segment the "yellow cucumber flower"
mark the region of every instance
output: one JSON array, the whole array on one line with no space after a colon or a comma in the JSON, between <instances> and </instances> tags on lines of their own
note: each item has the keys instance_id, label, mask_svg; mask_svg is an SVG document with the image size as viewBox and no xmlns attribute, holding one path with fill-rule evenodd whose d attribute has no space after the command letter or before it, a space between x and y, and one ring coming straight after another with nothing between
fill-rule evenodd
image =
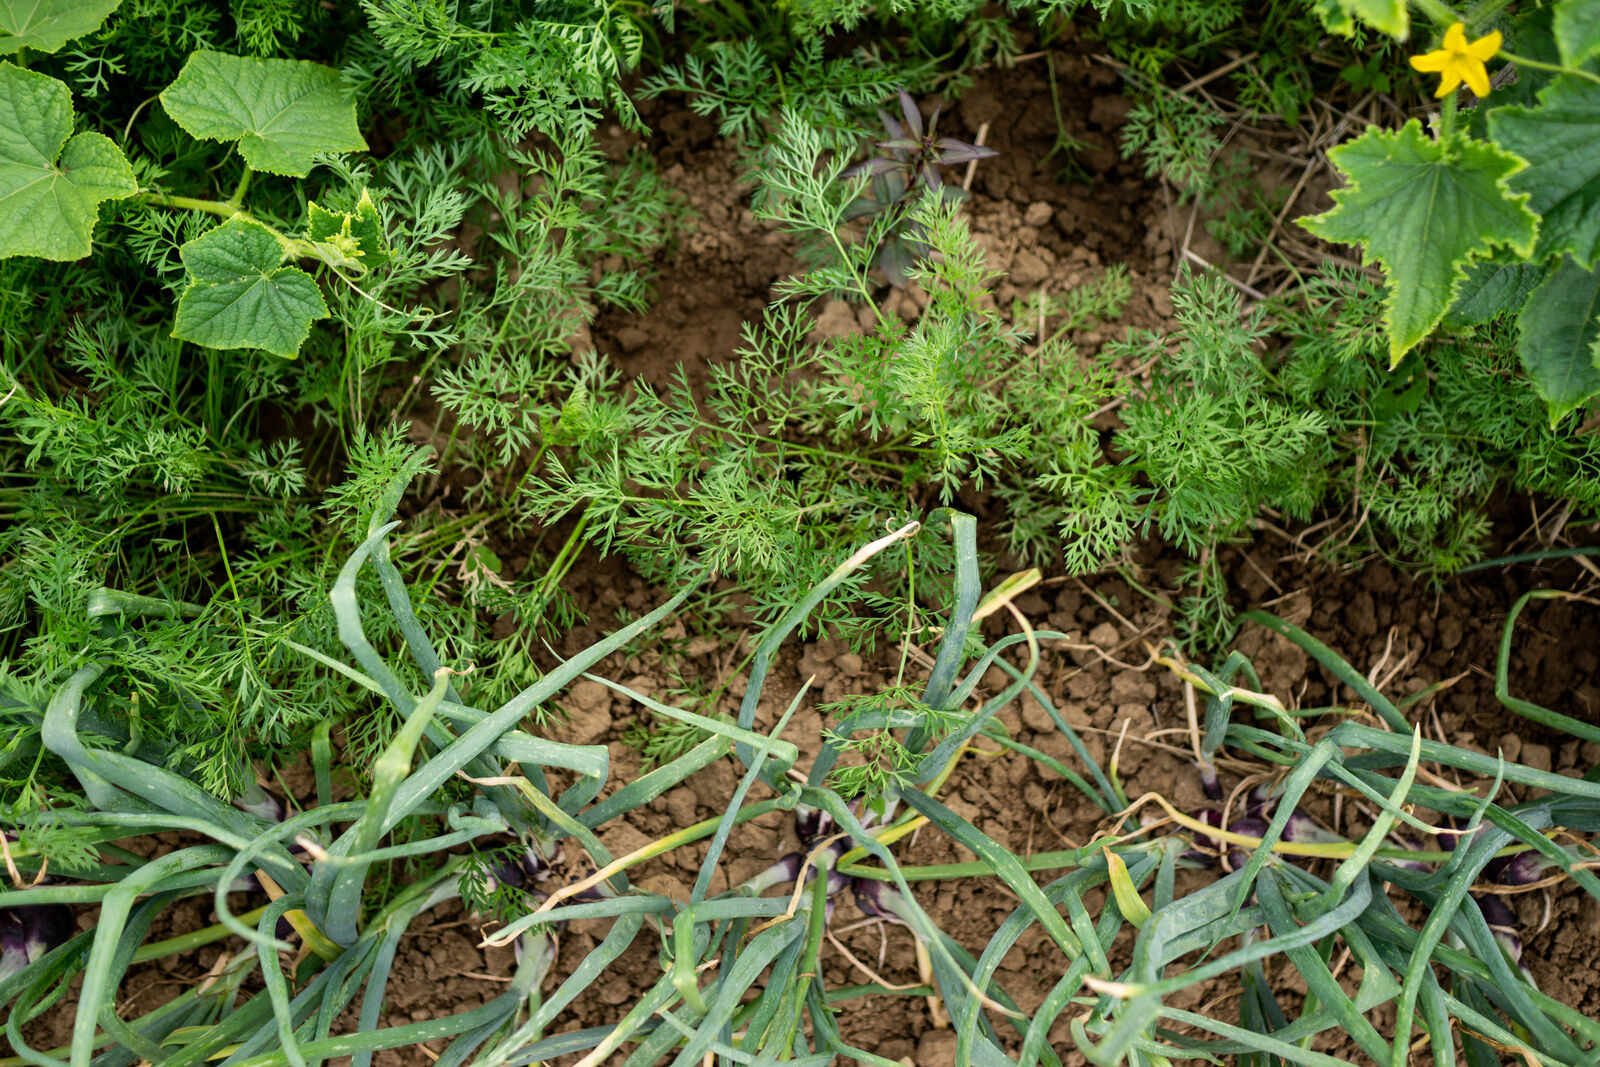
<instances>
[{"instance_id":1,"label":"yellow cucumber flower","mask_svg":"<svg viewBox=\"0 0 1600 1067\"><path fill-rule=\"evenodd\" d=\"M1498 51L1503 39L1499 30L1471 42L1466 40L1464 23L1458 22L1446 29L1441 49L1423 55L1410 57L1410 64L1416 70L1427 73L1438 73L1441 77L1441 84L1435 96L1443 98L1464 82L1479 97L1486 97L1491 89L1486 64Z\"/></svg>"}]
</instances>

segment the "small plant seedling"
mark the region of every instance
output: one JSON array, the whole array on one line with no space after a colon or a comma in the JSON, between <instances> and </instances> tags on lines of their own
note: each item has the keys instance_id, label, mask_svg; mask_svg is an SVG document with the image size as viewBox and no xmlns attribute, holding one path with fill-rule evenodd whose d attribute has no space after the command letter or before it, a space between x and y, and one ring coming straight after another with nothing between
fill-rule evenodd
<instances>
[{"instance_id":1,"label":"small plant seedling","mask_svg":"<svg viewBox=\"0 0 1600 1067\"><path fill-rule=\"evenodd\" d=\"M906 217L911 206L924 192L956 204L969 195L961 187L945 185L938 168L996 156L996 150L936 135L940 108L936 108L925 127L918 106L904 89L898 95L904 123L881 110L878 115L889 138L875 144L888 152L847 168L840 176L843 180L870 177L869 188L846 208L846 219L868 218L892 211ZM925 228L908 216L897 223L879 250L878 263L893 286L904 287L915 260L926 258L931 252Z\"/></svg>"}]
</instances>

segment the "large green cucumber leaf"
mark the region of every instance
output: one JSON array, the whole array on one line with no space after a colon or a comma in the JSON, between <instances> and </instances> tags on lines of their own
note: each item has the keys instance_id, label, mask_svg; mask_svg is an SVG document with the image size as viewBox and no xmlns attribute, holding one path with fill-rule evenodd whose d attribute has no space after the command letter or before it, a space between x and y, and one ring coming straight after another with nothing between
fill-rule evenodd
<instances>
[{"instance_id":1,"label":"large green cucumber leaf","mask_svg":"<svg viewBox=\"0 0 1600 1067\"><path fill-rule=\"evenodd\" d=\"M214 349L259 348L284 357L294 357L308 335L311 323L329 314L315 279L298 267L282 264L286 252L279 238L265 226L252 220L236 217L181 246L179 255L190 276L190 283L179 301L172 336Z\"/></svg>"},{"instance_id":2,"label":"large green cucumber leaf","mask_svg":"<svg viewBox=\"0 0 1600 1067\"><path fill-rule=\"evenodd\" d=\"M238 141L241 154L252 169L302 178L310 172L316 153L363 150L367 146L358 129L354 105L342 93L338 71L312 62L238 57L211 51L196 51L185 64L178 78L159 95L169 115L193 137L224 142Z\"/></svg>"},{"instance_id":3,"label":"large green cucumber leaf","mask_svg":"<svg viewBox=\"0 0 1600 1067\"><path fill-rule=\"evenodd\" d=\"M1564 0L1555 8L1554 29L1562 60L1567 66L1578 67L1600 53L1600 0Z\"/></svg>"},{"instance_id":4,"label":"large green cucumber leaf","mask_svg":"<svg viewBox=\"0 0 1600 1067\"><path fill-rule=\"evenodd\" d=\"M1513 192L1506 180L1525 164L1495 145L1458 136L1442 143L1429 138L1415 118L1397 131L1372 130L1328 153L1348 184L1332 194L1336 206L1321 215L1297 220L1323 240L1362 246L1366 261L1381 263L1386 275L1385 322L1393 365L1435 328L1455 299L1469 263L1503 246L1524 257L1532 252L1539 219L1526 205L1527 194Z\"/></svg>"},{"instance_id":5,"label":"large green cucumber leaf","mask_svg":"<svg viewBox=\"0 0 1600 1067\"><path fill-rule=\"evenodd\" d=\"M1582 267L1592 267L1600 253L1600 85L1574 76L1562 76L1540 93L1540 108L1500 107L1489 113L1488 124L1495 141L1527 162L1528 166L1511 178L1511 188L1528 194L1528 206L1543 217L1537 254L1542 257L1569 251Z\"/></svg>"},{"instance_id":6,"label":"large green cucumber leaf","mask_svg":"<svg viewBox=\"0 0 1600 1067\"><path fill-rule=\"evenodd\" d=\"M1409 30L1409 15L1406 0L1314 0L1314 10L1329 31L1345 36L1353 35L1357 20L1398 39L1405 39Z\"/></svg>"},{"instance_id":7,"label":"large green cucumber leaf","mask_svg":"<svg viewBox=\"0 0 1600 1067\"><path fill-rule=\"evenodd\" d=\"M0 0L0 55L13 54L25 47L53 54L68 41L94 32L119 5L122 0Z\"/></svg>"},{"instance_id":8,"label":"large green cucumber leaf","mask_svg":"<svg viewBox=\"0 0 1600 1067\"><path fill-rule=\"evenodd\" d=\"M98 132L72 135L73 113L69 88L59 80L0 62L0 257L26 255L61 261L87 257L100 202L129 196L138 189L133 172L120 147Z\"/></svg>"},{"instance_id":9,"label":"large green cucumber leaf","mask_svg":"<svg viewBox=\"0 0 1600 1067\"><path fill-rule=\"evenodd\" d=\"M1531 295L1518 320L1518 349L1524 368L1549 407L1552 424L1600 392L1600 271L1586 270L1567 257Z\"/></svg>"}]
</instances>

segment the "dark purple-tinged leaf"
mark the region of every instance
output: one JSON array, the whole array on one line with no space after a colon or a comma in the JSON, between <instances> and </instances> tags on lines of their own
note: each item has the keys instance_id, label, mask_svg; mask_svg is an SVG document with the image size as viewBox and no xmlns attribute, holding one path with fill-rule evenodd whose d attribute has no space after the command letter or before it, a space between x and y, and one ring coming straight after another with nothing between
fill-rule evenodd
<instances>
[{"instance_id":1,"label":"dark purple-tinged leaf","mask_svg":"<svg viewBox=\"0 0 1600 1067\"><path fill-rule=\"evenodd\" d=\"M952 138L940 138L937 143L939 151L938 163L947 165L994 157L999 153L988 147L969 144Z\"/></svg>"},{"instance_id":2,"label":"dark purple-tinged leaf","mask_svg":"<svg viewBox=\"0 0 1600 1067\"><path fill-rule=\"evenodd\" d=\"M843 221L851 221L855 219L867 217L878 213L882 210L884 205L869 197L860 197L848 204L843 211L842 216Z\"/></svg>"},{"instance_id":3,"label":"dark purple-tinged leaf","mask_svg":"<svg viewBox=\"0 0 1600 1067\"><path fill-rule=\"evenodd\" d=\"M883 157L875 157L846 168L839 175L839 180L850 180L864 176L875 178L893 171L900 169L903 165L900 161Z\"/></svg>"},{"instance_id":4,"label":"dark purple-tinged leaf","mask_svg":"<svg viewBox=\"0 0 1600 1067\"><path fill-rule=\"evenodd\" d=\"M896 237L891 237L885 241L878 258L879 265L892 285L898 288L904 288L908 281L908 274L915 262L906 243Z\"/></svg>"},{"instance_id":5,"label":"dark purple-tinged leaf","mask_svg":"<svg viewBox=\"0 0 1600 1067\"><path fill-rule=\"evenodd\" d=\"M905 120L905 127L912 137L920 139L924 131L921 114L909 93L902 89L898 93L899 100Z\"/></svg>"},{"instance_id":6,"label":"dark purple-tinged leaf","mask_svg":"<svg viewBox=\"0 0 1600 1067\"><path fill-rule=\"evenodd\" d=\"M893 150L912 152L921 150L924 146L920 140L908 138L895 138L885 141L875 142L877 147Z\"/></svg>"}]
</instances>

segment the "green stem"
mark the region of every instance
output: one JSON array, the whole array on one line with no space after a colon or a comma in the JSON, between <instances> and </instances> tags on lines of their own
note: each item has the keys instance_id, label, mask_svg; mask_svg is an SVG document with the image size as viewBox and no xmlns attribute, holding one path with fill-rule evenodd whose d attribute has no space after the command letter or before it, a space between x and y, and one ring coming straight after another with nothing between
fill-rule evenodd
<instances>
[{"instance_id":1,"label":"green stem","mask_svg":"<svg viewBox=\"0 0 1600 1067\"><path fill-rule=\"evenodd\" d=\"M250 166L246 165L233 194L226 203L233 207L236 211L242 209L243 198L249 186L254 172Z\"/></svg>"},{"instance_id":2,"label":"green stem","mask_svg":"<svg viewBox=\"0 0 1600 1067\"><path fill-rule=\"evenodd\" d=\"M1452 135L1458 110L1458 92L1453 92L1443 98L1438 129L1438 141L1447 142Z\"/></svg>"},{"instance_id":3,"label":"green stem","mask_svg":"<svg viewBox=\"0 0 1600 1067\"><path fill-rule=\"evenodd\" d=\"M1464 21L1450 6L1438 0L1412 0L1413 5L1440 26L1445 27Z\"/></svg>"},{"instance_id":4,"label":"green stem","mask_svg":"<svg viewBox=\"0 0 1600 1067\"><path fill-rule=\"evenodd\" d=\"M1520 68L1534 69L1579 77L1600 84L1600 75L1581 69L1534 60L1502 49L1497 55Z\"/></svg>"},{"instance_id":5,"label":"green stem","mask_svg":"<svg viewBox=\"0 0 1600 1067\"><path fill-rule=\"evenodd\" d=\"M798 973L795 978L796 985L791 1002L794 1006L793 1012L786 1021L785 1030L777 1046L780 1050L779 1059L785 1061L792 1059L794 1040L809 987L820 974L819 960L826 924L828 871L819 868L811 886L807 922L806 944L800 959Z\"/></svg>"},{"instance_id":6,"label":"green stem","mask_svg":"<svg viewBox=\"0 0 1600 1067\"><path fill-rule=\"evenodd\" d=\"M231 204L219 201L168 195L147 191L138 194L143 201L154 206L167 207L180 210L196 210L218 215L226 219L231 218L242 213L238 208Z\"/></svg>"},{"instance_id":7,"label":"green stem","mask_svg":"<svg viewBox=\"0 0 1600 1067\"><path fill-rule=\"evenodd\" d=\"M232 931L224 924L218 923L189 933L143 945L133 954L132 963L139 963L192 951L199 948L234 936ZM237 917L245 923L256 923L266 909L265 905Z\"/></svg>"}]
</instances>

